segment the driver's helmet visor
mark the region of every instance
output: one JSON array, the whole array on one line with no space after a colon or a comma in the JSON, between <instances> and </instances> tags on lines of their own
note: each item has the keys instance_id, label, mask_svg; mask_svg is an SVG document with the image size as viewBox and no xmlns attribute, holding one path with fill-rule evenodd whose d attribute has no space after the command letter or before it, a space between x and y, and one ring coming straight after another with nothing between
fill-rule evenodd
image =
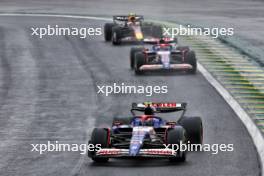
<instances>
[{"instance_id":1,"label":"driver's helmet visor","mask_svg":"<svg viewBox=\"0 0 264 176\"><path fill-rule=\"evenodd\" d=\"M135 22L136 21L136 17L134 16L129 16L128 19L129 22Z\"/></svg>"}]
</instances>

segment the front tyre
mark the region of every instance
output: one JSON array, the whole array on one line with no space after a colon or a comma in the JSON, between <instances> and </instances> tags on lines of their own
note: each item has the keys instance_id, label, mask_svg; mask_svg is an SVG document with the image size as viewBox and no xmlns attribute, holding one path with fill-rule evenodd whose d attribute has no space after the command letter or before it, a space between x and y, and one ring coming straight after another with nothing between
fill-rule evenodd
<instances>
[{"instance_id":1,"label":"front tyre","mask_svg":"<svg viewBox=\"0 0 264 176\"><path fill-rule=\"evenodd\" d=\"M186 62L192 66L192 69L188 71L190 72L188 73L195 74L196 74L197 68L197 60L195 54L195 52L191 50L190 50L186 52L185 58Z\"/></svg>"},{"instance_id":2,"label":"front tyre","mask_svg":"<svg viewBox=\"0 0 264 176\"><path fill-rule=\"evenodd\" d=\"M176 144L180 148L180 143L185 144L186 144L185 128L184 130L184 128L180 126L176 126L176 127L168 131L167 136L167 144L175 145ZM187 151L181 151L178 148L177 155L177 156L169 158L170 161L173 162L184 162L186 159L186 155Z\"/></svg>"},{"instance_id":3,"label":"front tyre","mask_svg":"<svg viewBox=\"0 0 264 176\"><path fill-rule=\"evenodd\" d=\"M143 66L145 63L145 57L144 53L136 53L135 60L135 66L134 70L136 75L140 75L143 74L143 71L140 69L142 65Z\"/></svg>"},{"instance_id":4,"label":"front tyre","mask_svg":"<svg viewBox=\"0 0 264 176\"><path fill-rule=\"evenodd\" d=\"M112 30L112 44L115 45L120 45L121 43L122 36L120 35L122 35L120 27L116 26L117 27L113 27Z\"/></svg>"},{"instance_id":5,"label":"front tyre","mask_svg":"<svg viewBox=\"0 0 264 176\"><path fill-rule=\"evenodd\" d=\"M130 68L133 69L134 69L135 65L135 57L136 53L141 52L145 49L142 47L138 47L136 48L131 48L130 53Z\"/></svg>"},{"instance_id":6,"label":"front tyre","mask_svg":"<svg viewBox=\"0 0 264 176\"><path fill-rule=\"evenodd\" d=\"M200 117L182 117L184 118L180 120L179 124L186 130L187 134L187 140L190 141L191 144L202 144L203 142L203 126L202 121Z\"/></svg>"},{"instance_id":7,"label":"front tyre","mask_svg":"<svg viewBox=\"0 0 264 176\"><path fill-rule=\"evenodd\" d=\"M89 144L93 144L94 146L100 144L101 146L101 148L108 148L109 146L108 141L109 133L107 129L101 128L95 128L92 133L91 137L91 141L90 139ZM110 159L109 158L105 158L96 156L95 153L97 151L88 151L88 157L89 157L95 162L99 162L101 163L106 162Z\"/></svg>"},{"instance_id":8,"label":"front tyre","mask_svg":"<svg viewBox=\"0 0 264 176\"><path fill-rule=\"evenodd\" d=\"M114 27L114 23L106 23L104 26L104 37L106 42L111 41L112 37L112 28Z\"/></svg>"}]
</instances>

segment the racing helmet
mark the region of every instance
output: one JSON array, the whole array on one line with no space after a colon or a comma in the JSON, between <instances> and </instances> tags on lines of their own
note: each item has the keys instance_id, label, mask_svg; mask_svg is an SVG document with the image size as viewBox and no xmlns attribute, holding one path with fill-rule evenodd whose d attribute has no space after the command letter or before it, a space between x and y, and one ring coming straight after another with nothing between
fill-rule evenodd
<instances>
[{"instance_id":1,"label":"racing helmet","mask_svg":"<svg viewBox=\"0 0 264 176\"><path fill-rule=\"evenodd\" d=\"M147 115L154 115L154 110L150 105L146 105L148 106L144 109L144 114Z\"/></svg>"},{"instance_id":2,"label":"racing helmet","mask_svg":"<svg viewBox=\"0 0 264 176\"><path fill-rule=\"evenodd\" d=\"M132 13L131 12L128 16L128 22L133 22L133 24L136 20L136 15Z\"/></svg>"},{"instance_id":3,"label":"racing helmet","mask_svg":"<svg viewBox=\"0 0 264 176\"><path fill-rule=\"evenodd\" d=\"M168 40L165 39L167 38L162 38L158 41L160 42L156 45L155 50L166 50L167 51L172 49L172 46Z\"/></svg>"},{"instance_id":4,"label":"racing helmet","mask_svg":"<svg viewBox=\"0 0 264 176\"><path fill-rule=\"evenodd\" d=\"M161 38L159 41L160 44L167 44L167 43L164 38Z\"/></svg>"}]
</instances>

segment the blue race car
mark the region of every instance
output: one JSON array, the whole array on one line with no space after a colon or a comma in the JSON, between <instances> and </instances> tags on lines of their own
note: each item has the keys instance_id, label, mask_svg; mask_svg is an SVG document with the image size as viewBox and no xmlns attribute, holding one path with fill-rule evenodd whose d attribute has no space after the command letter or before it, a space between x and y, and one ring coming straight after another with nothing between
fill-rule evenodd
<instances>
[{"instance_id":1,"label":"blue race car","mask_svg":"<svg viewBox=\"0 0 264 176\"><path fill-rule=\"evenodd\" d=\"M181 143L185 144L189 141L192 144L202 144L203 136L203 129L202 122L200 117L186 117L184 116L187 104L185 103L160 103L146 102L144 103L133 103L132 106L131 112L133 116L124 118L114 118L111 128L96 128L93 130L89 144L100 145L100 149L93 151L88 151L88 155L94 162L107 162L111 158L138 158L142 157L167 158L171 161L185 161L186 157L186 151L175 150L174 148L169 148L174 144L178 145ZM160 117L155 115L155 113L162 113L175 112L177 111L182 111L182 113L177 121L168 121ZM142 115L135 115L135 111L144 112Z\"/></svg>"}]
</instances>

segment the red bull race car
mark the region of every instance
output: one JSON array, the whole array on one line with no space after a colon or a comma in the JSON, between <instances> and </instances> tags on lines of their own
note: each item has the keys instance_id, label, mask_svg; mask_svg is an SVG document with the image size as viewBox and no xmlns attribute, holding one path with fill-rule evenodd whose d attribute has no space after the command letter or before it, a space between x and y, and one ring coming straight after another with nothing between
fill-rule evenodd
<instances>
[{"instance_id":1,"label":"red bull race car","mask_svg":"<svg viewBox=\"0 0 264 176\"><path fill-rule=\"evenodd\" d=\"M101 148L97 150L88 152L88 156L95 162L107 162L111 158L139 158L143 157L158 158L166 158L173 162L175 161L184 162L186 159L186 152L188 152L173 148L171 146L189 143L194 144L202 144L203 138L203 127L201 117L188 117L184 116L187 104L185 103L176 103L172 102L160 103L147 102L143 103L133 103L131 111L133 116L124 118L114 118L111 128L96 128L93 130L89 144L97 145L100 144ZM176 112L181 111L182 112L178 119L174 121L169 121L155 114L160 113ZM145 112L137 116L134 112Z\"/></svg>"},{"instance_id":2,"label":"red bull race car","mask_svg":"<svg viewBox=\"0 0 264 176\"><path fill-rule=\"evenodd\" d=\"M119 45L123 42L154 42L157 40L155 39L162 37L163 32L162 27L163 26L152 24L154 23L146 23L142 21L144 21L144 17L140 15L130 14L128 15L123 15L113 16L113 22L111 23L106 23L104 26L104 35L105 41L112 41L113 46L114 45Z\"/></svg>"},{"instance_id":3,"label":"red bull race car","mask_svg":"<svg viewBox=\"0 0 264 176\"><path fill-rule=\"evenodd\" d=\"M130 53L130 67L134 70L136 75L142 74L147 71L157 71L164 70L173 71L171 70L184 71L190 73L195 74L197 69L197 61L196 56L194 51L187 46L178 46L177 42L175 42L175 39L167 38L162 38L158 43L153 45L150 47L135 47L131 48Z\"/></svg>"}]
</instances>

